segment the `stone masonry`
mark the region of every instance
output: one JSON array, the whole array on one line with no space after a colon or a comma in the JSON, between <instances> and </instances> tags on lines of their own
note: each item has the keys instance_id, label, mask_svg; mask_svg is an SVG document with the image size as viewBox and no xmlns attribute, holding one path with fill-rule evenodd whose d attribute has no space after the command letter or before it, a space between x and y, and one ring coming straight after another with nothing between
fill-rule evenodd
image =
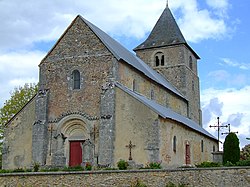
<instances>
[{"instance_id":1,"label":"stone masonry","mask_svg":"<svg viewBox=\"0 0 250 187\"><path fill-rule=\"evenodd\" d=\"M47 186L75 186L98 187L103 186L126 187L135 186L138 182L147 186L148 187L164 187L168 184L173 184L177 186L181 185L185 187L236 187L250 187L250 167L240 167L238 168L233 168L193 169L195 168L187 169L163 170L146 170L124 171L101 171L79 172L66 172L34 173L22 173L4 174L0 174L0 182L2 186L18 186L22 187L27 186L34 186L38 187Z\"/></svg>"}]
</instances>

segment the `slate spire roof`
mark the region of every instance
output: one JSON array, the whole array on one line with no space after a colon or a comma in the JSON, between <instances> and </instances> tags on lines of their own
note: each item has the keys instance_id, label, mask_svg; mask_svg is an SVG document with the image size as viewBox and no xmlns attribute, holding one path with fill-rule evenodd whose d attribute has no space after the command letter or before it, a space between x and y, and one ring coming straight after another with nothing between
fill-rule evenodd
<instances>
[{"instance_id":1,"label":"slate spire roof","mask_svg":"<svg viewBox=\"0 0 250 187\"><path fill-rule=\"evenodd\" d=\"M176 22L174 17L171 12L171 11L167 5L166 7L158 20L150 34L146 40L135 48L134 51L150 48L156 48L166 46L182 44L186 45L198 59L200 59L199 57L192 49L187 43L179 27Z\"/></svg>"},{"instance_id":2,"label":"slate spire roof","mask_svg":"<svg viewBox=\"0 0 250 187\"><path fill-rule=\"evenodd\" d=\"M168 45L175 44L186 43L185 39L182 34L170 10L168 7L166 7L158 20L156 24L151 32L149 36L142 44L135 48L136 49L142 49L146 48L163 46Z\"/></svg>"}]
</instances>

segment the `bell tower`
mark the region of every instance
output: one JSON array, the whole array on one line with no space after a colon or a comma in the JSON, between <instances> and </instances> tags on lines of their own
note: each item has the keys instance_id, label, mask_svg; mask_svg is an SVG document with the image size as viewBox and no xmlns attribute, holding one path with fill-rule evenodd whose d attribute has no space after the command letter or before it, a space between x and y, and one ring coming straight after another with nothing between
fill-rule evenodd
<instances>
[{"instance_id":1,"label":"bell tower","mask_svg":"<svg viewBox=\"0 0 250 187\"><path fill-rule=\"evenodd\" d=\"M167 5L154 27L147 39L142 43L135 48L136 55L140 58L151 67L159 73L160 73L174 86L185 96L188 101L188 117L196 122L201 125L202 117L200 107L200 96L199 79L197 69L197 62L200 58L194 51L187 43L180 30L167 4Z\"/></svg>"}]
</instances>

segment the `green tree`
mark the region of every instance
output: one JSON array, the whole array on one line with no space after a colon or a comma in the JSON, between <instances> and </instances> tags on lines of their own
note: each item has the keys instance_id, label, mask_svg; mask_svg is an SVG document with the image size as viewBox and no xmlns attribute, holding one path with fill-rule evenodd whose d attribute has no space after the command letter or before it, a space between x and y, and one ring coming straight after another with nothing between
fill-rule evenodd
<instances>
[{"instance_id":1,"label":"green tree","mask_svg":"<svg viewBox=\"0 0 250 187\"><path fill-rule=\"evenodd\" d=\"M240 153L239 140L236 134L234 133L230 133L226 136L225 141L223 147L223 152L224 150L223 157L223 164L227 164L225 163L230 162L234 164L239 161L240 157Z\"/></svg>"},{"instance_id":2,"label":"green tree","mask_svg":"<svg viewBox=\"0 0 250 187\"><path fill-rule=\"evenodd\" d=\"M242 148L242 150L240 154L241 159L244 160L250 160L250 144L246 145Z\"/></svg>"},{"instance_id":3,"label":"green tree","mask_svg":"<svg viewBox=\"0 0 250 187\"><path fill-rule=\"evenodd\" d=\"M6 100L3 107L1 108L0 109L0 152L2 149L3 130L5 125L16 113L17 113L21 110L30 99L37 93L38 89L38 85L36 84L24 84L26 85L13 89L15 90L11 92L11 96L9 100Z\"/></svg>"}]
</instances>

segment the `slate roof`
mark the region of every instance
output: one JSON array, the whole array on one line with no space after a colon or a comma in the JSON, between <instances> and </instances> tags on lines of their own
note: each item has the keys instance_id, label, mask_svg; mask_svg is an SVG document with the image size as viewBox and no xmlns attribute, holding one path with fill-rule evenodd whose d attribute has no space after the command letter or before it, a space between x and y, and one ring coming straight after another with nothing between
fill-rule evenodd
<instances>
[{"instance_id":1,"label":"slate roof","mask_svg":"<svg viewBox=\"0 0 250 187\"><path fill-rule=\"evenodd\" d=\"M117 82L116 81L115 85L122 90L142 103L147 106L155 112L162 117L167 119L171 119L180 123L185 126L194 130L195 131L200 133L217 141L217 138L216 138L199 125L195 122L173 111L169 108L167 108L157 103L153 100L150 100L148 99L144 96L138 93L134 92L121 84Z\"/></svg>"},{"instance_id":2,"label":"slate roof","mask_svg":"<svg viewBox=\"0 0 250 187\"><path fill-rule=\"evenodd\" d=\"M167 7L166 7L157 22L147 39L141 44L134 49L134 51L150 48L162 47L165 46L183 44L187 46L192 52L198 60L200 58L192 49L187 43L178 26L169 8Z\"/></svg>"},{"instance_id":3,"label":"slate roof","mask_svg":"<svg viewBox=\"0 0 250 187\"><path fill-rule=\"evenodd\" d=\"M153 80L179 96L184 99L186 100L186 98L173 86L160 74L155 71L139 58L128 50L115 40L103 31L85 19L83 17L79 16L90 28L98 37L116 58L118 60L122 60L124 61L135 68L139 71L146 75L149 78Z\"/></svg>"}]
</instances>

